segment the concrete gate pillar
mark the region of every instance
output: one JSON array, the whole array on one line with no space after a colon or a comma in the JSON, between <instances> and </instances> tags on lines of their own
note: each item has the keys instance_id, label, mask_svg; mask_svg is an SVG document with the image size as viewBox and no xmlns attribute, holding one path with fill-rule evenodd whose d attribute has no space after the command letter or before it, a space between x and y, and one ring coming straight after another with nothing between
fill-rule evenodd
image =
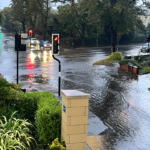
<instances>
[{"instance_id":1,"label":"concrete gate pillar","mask_svg":"<svg viewBox=\"0 0 150 150\"><path fill-rule=\"evenodd\" d=\"M83 90L62 90L62 115L61 132L61 136L62 140L65 140L66 146L66 150L86 150L87 148L87 136L88 118L88 110L90 94L87 93Z\"/></svg>"}]
</instances>

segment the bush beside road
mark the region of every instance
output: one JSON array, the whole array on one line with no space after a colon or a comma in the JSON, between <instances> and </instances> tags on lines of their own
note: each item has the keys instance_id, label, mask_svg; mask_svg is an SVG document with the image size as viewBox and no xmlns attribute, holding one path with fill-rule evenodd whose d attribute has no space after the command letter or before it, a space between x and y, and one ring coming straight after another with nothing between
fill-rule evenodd
<instances>
[{"instance_id":1,"label":"bush beside road","mask_svg":"<svg viewBox=\"0 0 150 150\"><path fill-rule=\"evenodd\" d=\"M0 138L2 144L3 142L3 147L10 145L7 149L11 149L9 147L13 147L18 146L22 149L26 149L30 148L35 149L39 147L46 149L52 149L55 147L55 143L51 148L52 141L58 137L60 142L61 126L61 105L56 97L51 93L47 91L43 92L25 93L24 94L21 90L22 85L20 84L18 85L14 83L9 83L0 73L0 93L2 93L0 96L0 120L1 124L0 128L2 132L0 132L0 136L2 137L6 137L12 136L12 132L11 129L6 128L10 125L12 128L16 126L17 125L13 124L14 117L14 115L17 120L16 124L18 124L18 128L15 129L16 135L15 133L13 133L14 138L10 138L8 142L8 138ZM28 130L28 132L24 132L24 134L20 133L19 122L23 122L22 121L28 126L33 126L32 130L27 128L21 130ZM7 123L5 122L8 120L9 125L3 126L3 122ZM24 141L24 135L27 139L25 143ZM3 132L7 130L7 133ZM38 142L32 142L36 140ZM65 150L64 146L62 150ZM15 137L15 142L14 144L14 139ZM17 113L14 112L17 110ZM6 116L7 120L5 118ZM25 121L22 120L25 119ZM57 143L56 146L57 148Z\"/></svg>"}]
</instances>

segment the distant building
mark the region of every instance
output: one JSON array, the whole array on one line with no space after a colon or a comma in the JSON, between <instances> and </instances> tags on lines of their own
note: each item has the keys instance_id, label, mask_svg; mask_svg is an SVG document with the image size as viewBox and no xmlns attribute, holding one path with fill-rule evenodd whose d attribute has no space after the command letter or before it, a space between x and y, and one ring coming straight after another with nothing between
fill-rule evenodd
<instances>
[{"instance_id":1,"label":"distant building","mask_svg":"<svg viewBox=\"0 0 150 150\"><path fill-rule=\"evenodd\" d=\"M146 17L144 16L140 16L141 20L142 20L144 25L147 27L150 22L150 9L148 10L146 10L145 13L146 13Z\"/></svg>"}]
</instances>

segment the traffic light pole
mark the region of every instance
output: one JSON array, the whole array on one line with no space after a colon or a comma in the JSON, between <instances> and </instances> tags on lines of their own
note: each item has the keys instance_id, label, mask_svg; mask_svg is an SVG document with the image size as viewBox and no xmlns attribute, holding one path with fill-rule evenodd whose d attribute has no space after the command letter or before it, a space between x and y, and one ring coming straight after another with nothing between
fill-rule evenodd
<instances>
[{"instance_id":1,"label":"traffic light pole","mask_svg":"<svg viewBox=\"0 0 150 150\"><path fill-rule=\"evenodd\" d=\"M59 62L59 73L58 86L58 94L60 97L60 90L61 78L61 64L60 60L57 59L57 57L56 59L54 55L52 55L54 59L58 61Z\"/></svg>"},{"instance_id":2,"label":"traffic light pole","mask_svg":"<svg viewBox=\"0 0 150 150\"><path fill-rule=\"evenodd\" d=\"M17 50L17 85L18 83L18 76L19 72L18 65L18 58L19 60L18 55L18 48Z\"/></svg>"}]
</instances>

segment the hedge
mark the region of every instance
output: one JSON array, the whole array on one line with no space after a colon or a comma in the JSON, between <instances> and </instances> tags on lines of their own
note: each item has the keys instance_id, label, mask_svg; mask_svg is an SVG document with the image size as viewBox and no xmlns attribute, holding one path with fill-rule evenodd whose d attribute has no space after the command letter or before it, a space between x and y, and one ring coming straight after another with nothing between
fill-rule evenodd
<instances>
[{"instance_id":1,"label":"hedge","mask_svg":"<svg viewBox=\"0 0 150 150\"><path fill-rule=\"evenodd\" d=\"M37 129L39 140L39 141L45 145L47 145L52 142L55 138L60 138L61 134L61 105L58 100L58 99L51 95L51 98L44 98L40 99L39 103L38 104L38 109L36 113L36 123Z\"/></svg>"}]
</instances>

